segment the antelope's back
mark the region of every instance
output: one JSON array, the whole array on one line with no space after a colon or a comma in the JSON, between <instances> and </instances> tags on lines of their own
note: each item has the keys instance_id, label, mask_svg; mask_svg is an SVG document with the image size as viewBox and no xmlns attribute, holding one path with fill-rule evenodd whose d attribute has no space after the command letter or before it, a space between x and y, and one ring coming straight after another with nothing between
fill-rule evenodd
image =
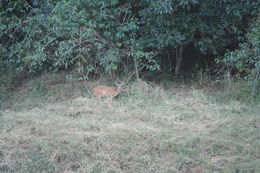
<instances>
[{"instance_id":1,"label":"antelope's back","mask_svg":"<svg viewBox=\"0 0 260 173\"><path fill-rule=\"evenodd\" d=\"M96 97L107 96L113 97L117 96L119 92L118 92L117 88L108 86L98 86L93 89L94 91L94 93Z\"/></svg>"}]
</instances>

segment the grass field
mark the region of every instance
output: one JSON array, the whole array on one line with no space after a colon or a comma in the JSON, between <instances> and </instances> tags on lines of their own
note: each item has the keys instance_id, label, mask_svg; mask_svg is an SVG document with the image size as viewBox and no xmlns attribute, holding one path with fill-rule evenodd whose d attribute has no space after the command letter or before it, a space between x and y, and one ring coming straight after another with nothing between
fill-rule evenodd
<instances>
[{"instance_id":1,"label":"grass field","mask_svg":"<svg viewBox=\"0 0 260 173\"><path fill-rule=\"evenodd\" d=\"M193 89L185 86L177 85L164 89L140 81L129 86L119 98L112 100L104 99L98 100L88 95L84 84L74 81L64 81L53 75L52 80L42 77L25 83L17 89L13 98L4 107L0 112L0 173L63 173L76 172L97 173L101 172L112 173L122 172L135 173L155 172L170 173L203 173L207 172L222 173L260 173L260 104L247 104L232 100L220 100L215 98L217 94L206 92L202 89Z\"/></svg>"}]
</instances>

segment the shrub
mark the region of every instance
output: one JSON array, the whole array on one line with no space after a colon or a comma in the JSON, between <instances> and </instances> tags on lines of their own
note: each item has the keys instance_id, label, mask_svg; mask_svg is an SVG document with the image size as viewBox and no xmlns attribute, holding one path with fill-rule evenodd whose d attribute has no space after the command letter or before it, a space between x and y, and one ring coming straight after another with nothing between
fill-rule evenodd
<instances>
[{"instance_id":1,"label":"shrub","mask_svg":"<svg viewBox=\"0 0 260 173\"><path fill-rule=\"evenodd\" d=\"M224 64L232 70L235 71L236 75L242 76L243 77L250 83L252 87L252 91L254 94L258 92L259 92L260 69L260 16L258 16L251 26L246 36L246 41L242 43L239 45L239 49L232 51L227 52L225 55L225 59L223 60Z\"/></svg>"},{"instance_id":2,"label":"shrub","mask_svg":"<svg viewBox=\"0 0 260 173\"><path fill-rule=\"evenodd\" d=\"M136 35L139 29L138 22L136 18L132 14L131 7L127 2L121 3L115 0L103 1L95 1L88 0L84 1L61 1L45 3L35 2L37 5L30 6L24 15L19 15L13 14L17 19L15 20L5 13L0 14L5 24L3 28L0 27L4 34L3 39L8 40L11 44L1 48L10 51L4 55L21 69L27 69L31 72L37 72L51 70L67 69L71 67L76 67L76 71L82 76L95 72L104 72L111 75L120 69L118 68L127 60L131 62L134 56L141 51L142 58L147 58L146 54L138 43ZM7 3L5 10L14 10L13 8L9 8Z\"/></svg>"},{"instance_id":3,"label":"shrub","mask_svg":"<svg viewBox=\"0 0 260 173\"><path fill-rule=\"evenodd\" d=\"M10 65L8 65L0 59L0 108L4 102L9 98L10 94L10 89L12 86L14 82L13 80L15 76L15 74L10 67Z\"/></svg>"}]
</instances>

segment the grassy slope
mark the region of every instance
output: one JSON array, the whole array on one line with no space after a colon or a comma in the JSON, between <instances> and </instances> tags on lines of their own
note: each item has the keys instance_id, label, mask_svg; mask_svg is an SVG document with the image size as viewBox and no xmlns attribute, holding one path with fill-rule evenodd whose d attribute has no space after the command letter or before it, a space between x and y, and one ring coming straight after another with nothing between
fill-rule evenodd
<instances>
[{"instance_id":1,"label":"grassy slope","mask_svg":"<svg viewBox=\"0 0 260 173\"><path fill-rule=\"evenodd\" d=\"M81 83L70 82L64 83L55 78L54 82L44 79L35 80L25 84L17 91L17 95L11 103L9 108L0 112L0 172L19 172L24 173L31 172L35 173L40 172L123 172L191 172L199 173L206 172L260 172L260 105L246 105L236 101L222 102L224 103L215 102L213 98L199 90L176 88L166 91L157 87L153 87L143 82L137 83L128 89L127 93L112 101L104 99L100 101L85 95L84 87Z\"/></svg>"}]
</instances>

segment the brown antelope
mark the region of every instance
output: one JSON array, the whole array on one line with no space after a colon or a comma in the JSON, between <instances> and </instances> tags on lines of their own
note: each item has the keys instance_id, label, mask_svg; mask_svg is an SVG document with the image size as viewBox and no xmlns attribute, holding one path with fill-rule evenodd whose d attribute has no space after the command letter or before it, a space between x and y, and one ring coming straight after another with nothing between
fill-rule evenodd
<instances>
[{"instance_id":1,"label":"brown antelope","mask_svg":"<svg viewBox=\"0 0 260 173\"><path fill-rule=\"evenodd\" d=\"M116 97L120 94L123 84L122 82L121 84L115 83L118 86L116 87L105 86L103 85L97 86L93 88L94 93L96 97L100 99L102 97L106 97L111 98L111 99Z\"/></svg>"}]
</instances>

